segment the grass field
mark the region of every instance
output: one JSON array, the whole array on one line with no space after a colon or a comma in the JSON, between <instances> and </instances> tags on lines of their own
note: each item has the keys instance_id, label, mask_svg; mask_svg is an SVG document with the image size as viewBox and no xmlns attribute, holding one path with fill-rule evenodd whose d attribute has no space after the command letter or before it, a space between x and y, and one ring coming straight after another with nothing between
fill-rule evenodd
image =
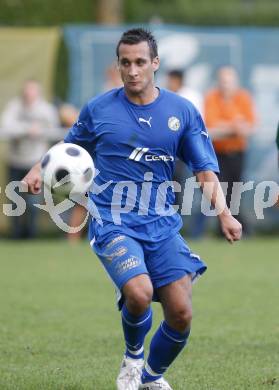
<instances>
[{"instance_id":1,"label":"grass field","mask_svg":"<svg viewBox=\"0 0 279 390\"><path fill-rule=\"evenodd\" d=\"M115 309L113 289L103 270L85 242L72 246L63 241L35 241L31 243L19 243L1 240L0 271L0 389L24 389L28 390L49 389L83 389L106 390L115 389L115 381L123 351L119 314ZM222 241L211 240L191 243L191 247L205 259L209 266L208 272L194 287L194 318L192 334L189 344L166 375L175 390L263 390L279 388L279 239L260 238L241 242L232 246ZM154 303L155 317L153 332L161 319L160 306Z\"/></svg>"}]
</instances>

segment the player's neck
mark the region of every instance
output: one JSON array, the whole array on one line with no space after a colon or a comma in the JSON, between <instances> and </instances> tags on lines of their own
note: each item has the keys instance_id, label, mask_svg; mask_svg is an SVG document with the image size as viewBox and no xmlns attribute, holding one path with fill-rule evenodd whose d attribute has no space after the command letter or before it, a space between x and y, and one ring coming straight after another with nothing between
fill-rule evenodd
<instances>
[{"instance_id":1,"label":"player's neck","mask_svg":"<svg viewBox=\"0 0 279 390\"><path fill-rule=\"evenodd\" d=\"M155 101L159 94L159 89L153 85L151 87L144 91L137 93L134 94L129 91L126 89L125 88L125 93L127 97L132 103L140 105L144 105L152 103L154 101Z\"/></svg>"}]
</instances>

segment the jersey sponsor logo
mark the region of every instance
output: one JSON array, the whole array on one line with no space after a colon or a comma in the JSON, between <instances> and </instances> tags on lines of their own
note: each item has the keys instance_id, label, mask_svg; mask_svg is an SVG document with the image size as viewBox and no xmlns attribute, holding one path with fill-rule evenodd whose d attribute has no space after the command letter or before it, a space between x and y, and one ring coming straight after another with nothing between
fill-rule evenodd
<instances>
[{"instance_id":1,"label":"jersey sponsor logo","mask_svg":"<svg viewBox=\"0 0 279 390\"><path fill-rule=\"evenodd\" d=\"M145 161L153 162L156 161L162 161L166 162L170 161L174 161L174 157L169 155L145 155Z\"/></svg>"},{"instance_id":2,"label":"jersey sponsor logo","mask_svg":"<svg viewBox=\"0 0 279 390\"><path fill-rule=\"evenodd\" d=\"M138 118L139 122L146 123L151 129L151 123L152 117L148 117L150 118L147 120L141 117Z\"/></svg>"},{"instance_id":3,"label":"jersey sponsor logo","mask_svg":"<svg viewBox=\"0 0 279 390\"><path fill-rule=\"evenodd\" d=\"M174 157L170 155L162 155L146 154L149 150L149 148L145 148L137 147L137 148L133 150L129 157L130 160L139 161L140 161L143 156L144 156L145 161L150 162L162 161L166 162L170 161L174 161Z\"/></svg>"},{"instance_id":4,"label":"jersey sponsor logo","mask_svg":"<svg viewBox=\"0 0 279 390\"><path fill-rule=\"evenodd\" d=\"M170 130L174 131L178 131L180 127L180 121L177 117L173 116L168 119L168 126Z\"/></svg>"}]
</instances>

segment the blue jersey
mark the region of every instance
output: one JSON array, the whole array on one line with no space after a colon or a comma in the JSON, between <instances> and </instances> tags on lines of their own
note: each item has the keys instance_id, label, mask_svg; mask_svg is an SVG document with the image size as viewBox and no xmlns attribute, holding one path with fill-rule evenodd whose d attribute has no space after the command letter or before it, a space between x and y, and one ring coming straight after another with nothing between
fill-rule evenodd
<instances>
[{"instance_id":1,"label":"blue jersey","mask_svg":"<svg viewBox=\"0 0 279 390\"><path fill-rule=\"evenodd\" d=\"M180 216L172 211L171 205L174 203L175 195L170 183L172 179L177 158L183 160L193 172L209 170L219 172L218 165L214 150L201 116L194 106L188 100L161 88L159 95L151 104L139 105L133 103L126 97L124 88L112 90L89 101L82 109L78 120L73 126L65 138L65 142L75 143L85 148L91 155L99 173L94 180L95 184L90 194L90 199L102 222L103 230L107 226L113 224L119 225L119 231L125 229L134 237L149 240L165 239L179 230L182 224ZM94 235L101 225L97 226L96 221L92 217L90 234Z\"/></svg>"}]
</instances>

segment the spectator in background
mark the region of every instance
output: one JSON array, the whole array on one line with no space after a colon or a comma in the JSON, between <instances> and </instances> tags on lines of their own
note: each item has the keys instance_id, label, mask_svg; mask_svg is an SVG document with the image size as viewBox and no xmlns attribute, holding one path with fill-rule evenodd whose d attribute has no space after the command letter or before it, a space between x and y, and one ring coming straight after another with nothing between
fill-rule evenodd
<instances>
[{"instance_id":1,"label":"spectator in background","mask_svg":"<svg viewBox=\"0 0 279 390\"><path fill-rule=\"evenodd\" d=\"M254 132L255 122L255 115L253 101L248 91L240 87L237 71L230 65L219 68L217 75L217 87L209 92L205 98L205 122L211 137L212 137L220 168L220 182L228 182L228 189L226 199L228 207L232 206L231 202L231 198L233 183L241 181L244 164L245 153L247 148L247 138ZM248 227L242 219L244 230L247 234Z\"/></svg>"},{"instance_id":2,"label":"spectator in background","mask_svg":"<svg viewBox=\"0 0 279 390\"><path fill-rule=\"evenodd\" d=\"M186 73L181 70L172 70L167 73L167 77L166 88L189 100L190 102L194 104L194 105L202 115L203 117L203 98L201 94L197 91L187 86L187 83L185 84L186 79L185 74Z\"/></svg>"},{"instance_id":3,"label":"spectator in background","mask_svg":"<svg viewBox=\"0 0 279 390\"><path fill-rule=\"evenodd\" d=\"M54 106L49 103L43 98L40 83L34 80L27 80L23 86L21 95L15 98L8 103L2 114L0 122L0 128L4 137L8 139L9 143L9 152L7 158L8 175L9 181L20 181L26 174L34 164L48 149L49 145L48 140L50 133L57 131L59 124L58 115ZM10 217L12 221L11 231L12 237L17 239L34 237L37 231L36 220L37 210L33 205L33 196L29 194L20 194L26 200L26 210L23 216L15 217Z\"/></svg>"},{"instance_id":4,"label":"spectator in background","mask_svg":"<svg viewBox=\"0 0 279 390\"><path fill-rule=\"evenodd\" d=\"M63 104L59 105L59 118L61 127L67 129L73 125L77 119L79 112L77 108L71 104L67 103L61 103Z\"/></svg>"}]
</instances>

